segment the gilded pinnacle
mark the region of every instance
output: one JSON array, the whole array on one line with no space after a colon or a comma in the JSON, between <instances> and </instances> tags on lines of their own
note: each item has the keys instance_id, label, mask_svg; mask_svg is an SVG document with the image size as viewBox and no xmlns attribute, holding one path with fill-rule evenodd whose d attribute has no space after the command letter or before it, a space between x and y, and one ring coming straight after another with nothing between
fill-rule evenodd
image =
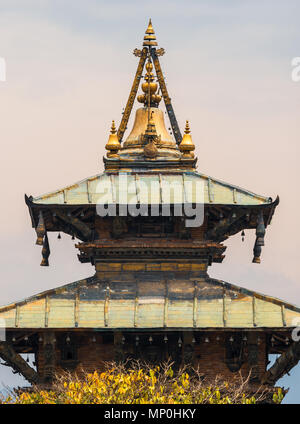
<instances>
[{"instance_id":1,"label":"gilded pinnacle","mask_svg":"<svg viewBox=\"0 0 300 424\"><path fill-rule=\"evenodd\" d=\"M116 121L112 120L111 130L111 134L115 134L116 132L115 122Z\"/></svg>"},{"instance_id":2,"label":"gilded pinnacle","mask_svg":"<svg viewBox=\"0 0 300 424\"><path fill-rule=\"evenodd\" d=\"M180 150L183 154L183 158L193 158L194 156L193 152L191 151L195 150L195 146L192 140L192 138L190 132L189 122L187 119L186 123L185 130L181 143L179 144L179 148Z\"/></svg>"},{"instance_id":3,"label":"gilded pinnacle","mask_svg":"<svg viewBox=\"0 0 300 424\"><path fill-rule=\"evenodd\" d=\"M118 157L117 153L121 146L119 142L118 137L116 133L115 121L113 120L112 122L111 129L108 141L106 145L105 146L106 150L108 150L107 156L110 157Z\"/></svg>"},{"instance_id":4,"label":"gilded pinnacle","mask_svg":"<svg viewBox=\"0 0 300 424\"><path fill-rule=\"evenodd\" d=\"M190 121L186 120L185 133L185 134L189 134L190 132L189 122Z\"/></svg>"},{"instance_id":5,"label":"gilded pinnacle","mask_svg":"<svg viewBox=\"0 0 300 424\"><path fill-rule=\"evenodd\" d=\"M153 46L157 46L156 38L154 30L152 26L152 23L150 18L148 26L145 33L144 39L143 46L149 46L149 47Z\"/></svg>"}]
</instances>

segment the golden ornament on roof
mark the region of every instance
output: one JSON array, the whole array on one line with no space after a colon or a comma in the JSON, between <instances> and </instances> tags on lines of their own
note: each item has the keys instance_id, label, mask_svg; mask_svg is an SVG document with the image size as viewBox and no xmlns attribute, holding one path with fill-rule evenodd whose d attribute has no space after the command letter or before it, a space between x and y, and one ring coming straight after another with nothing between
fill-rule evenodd
<instances>
[{"instance_id":1,"label":"golden ornament on roof","mask_svg":"<svg viewBox=\"0 0 300 424\"><path fill-rule=\"evenodd\" d=\"M185 131L184 135L180 144L179 143L179 148L180 150L183 154L183 158L190 158L194 157L193 149L194 150L195 150L195 146L192 140L192 138L190 132L189 121L187 120L186 122Z\"/></svg>"},{"instance_id":2,"label":"golden ornament on roof","mask_svg":"<svg viewBox=\"0 0 300 424\"><path fill-rule=\"evenodd\" d=\"M138 102L142 103L146 106L149 106L149 99L150 101L150 106L157 106L161 100L161 96L157 94L156 94L158 87L158 83L154 82L153 65L150 59L149 59L145 66L146 70L146 73L144 78L145 80L141 87L144 93L144 94L138 96L137 98ZM150 95L150 100L149 98Z\"/></svg>"},{"instance_id":3,"label":"golden ornament on roof","mask_svg":"<svg viewBox=\"0 0 300 424\"><path fill-rule=\"evenodd\" d=\"M144 39L143 46L157 46L156 38L154 30L152 26L152 23L150 18L149 23L147 29L145 33Z\"/></svg>"},{"instance_id":4,"label":"golden ornament on roof","mask_svg":"<svg viewBox=\"0 0 300 424\"><path fill-rule=\"evenodd\" d=\"M108 150L107 157L118 157L117 151L121 148L121 146L119 142L115 125L115 121L113 119L112 123L111 130L107 144L105 146L106 150Z\"/></svg>"}]
</instances>

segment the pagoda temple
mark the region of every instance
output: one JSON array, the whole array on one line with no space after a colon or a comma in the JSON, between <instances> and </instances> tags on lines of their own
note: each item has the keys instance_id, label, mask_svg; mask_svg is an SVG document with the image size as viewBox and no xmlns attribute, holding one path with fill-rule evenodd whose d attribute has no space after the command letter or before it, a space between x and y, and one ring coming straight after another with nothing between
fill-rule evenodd
<instances>
[{"instance_id":1,"label":"pagoda temple","mask_svg":"<svg viewBox=\"0 0 300 424\"><path fill-rule=\"evenodd\" d=\"M205 175L196 170L195 146L187 120L183 135L180 130L160 65L160 58L166 51L158 47L155 34L150 20L141 49L134 49L138 64L131 91L118 128L113 120L105 147L107 152L102 173L41 196L24 196L42 255L41 266L48 266L50 259L49 232L65 233L76 240L79 262L92 264L95 268L94 275L35 295L0 308L0 318L5 322L6 340L0 342L0 356L14 371L22 374L29 382L50 385L55 374L61 370L78 371L82 368L91 371L102 368L105 361L139 358L155 363L171 359L176 369L185 364L196 367L207 377L223 376L227 380L240 371L245 376L250 375L252 384L264 384L271 387L298 362L300 355L299 343L292 340L295 319L300 319L300 309L285 302L209 276L208 269L214 263L223 261L227 238L248 229L257 232L253 251L253 264L260 264L265 233L279 202ZM135 100L139 103L132 129L125 134ZM22 357L23 352L35 354L35 370ZM268 370L269 354L280 355ZM166 114L159 107L164 101ZM170 121L166 128L165 117Z\"/></svg>"}]
</instances>

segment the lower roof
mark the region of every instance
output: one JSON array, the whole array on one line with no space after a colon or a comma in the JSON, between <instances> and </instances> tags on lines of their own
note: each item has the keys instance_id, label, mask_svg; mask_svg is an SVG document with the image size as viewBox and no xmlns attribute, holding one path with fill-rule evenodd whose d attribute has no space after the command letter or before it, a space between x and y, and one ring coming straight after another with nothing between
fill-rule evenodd
<instances>
[{"instance_id":1,"label":"lower roof","mask_svg":"<svg viewBox=\"0 0 300 424\"><path fill-rule=\"evenodd\" d=\"M218 280L209 278L199 278L194 281L188 279L164 280L160 274L153 273L150 280L128 282L118 281L108 283L95 276L81 280L38 294L16 303L0 307L0 319L4 320L7 329L28 328L35 329L58 328L127 329L145 329L149 328L164 329L177 329L181 328L202 329L216 328L225 329L283 328L294 327L293 320L300 317L300 309L283 301L273 298Z\"/></svg>"}]
</instances>

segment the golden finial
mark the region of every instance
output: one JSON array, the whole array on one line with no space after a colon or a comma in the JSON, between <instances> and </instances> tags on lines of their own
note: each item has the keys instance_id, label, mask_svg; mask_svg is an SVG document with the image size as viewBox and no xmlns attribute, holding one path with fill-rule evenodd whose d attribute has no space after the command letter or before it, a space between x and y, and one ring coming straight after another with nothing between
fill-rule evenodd
<instances>
[{"instance_id":1,"label":"golden finial","mask_svg":"<svg viewBox=\"0 0 300 424\"><path fill-rule=\"evenodd\" d=\"M155 34L152 24L151 17L149 20L148 27L145 33L148 34Z\"/></svg>"},{"instance_id":2,"label":"golden finial","mask_svg":"<svg viewBox=\"0 0 300 424\"><path fill-rule=\"evenodd\" d=\"M115 121L113 120L112 122L111 129L108 141L106 145L105 146L106 150L108 150L107 157L118 157L118 155L117 153L121 146L119 142L115 125Z\"/></svg>"},{"instance_id":3,"label":"golden finial","mask_svg":"<svg viewBox=\"0 0 300 424\"><path fill-rule=\"evenodd\" d=\"M183 154L183 158L193 158L194 156L193 150L195 150L195 146L192 140L191 134L190 133L190 129L189 122L187 119L186 123L184 135L180 144L179 143L179 148L180 150Z\"/></svg>"},{"instance_id":4,"label":"golden finial","mask_svg":"<svg viewBox=\"0 0 300 424\"><path fill-rule=\"evenodd\" d=\"M154 30L152 26L152 23L150 18L148 26L145 33L144 39L143 46L157 46L156 38Z\"/></svg>"}]
</instances>

